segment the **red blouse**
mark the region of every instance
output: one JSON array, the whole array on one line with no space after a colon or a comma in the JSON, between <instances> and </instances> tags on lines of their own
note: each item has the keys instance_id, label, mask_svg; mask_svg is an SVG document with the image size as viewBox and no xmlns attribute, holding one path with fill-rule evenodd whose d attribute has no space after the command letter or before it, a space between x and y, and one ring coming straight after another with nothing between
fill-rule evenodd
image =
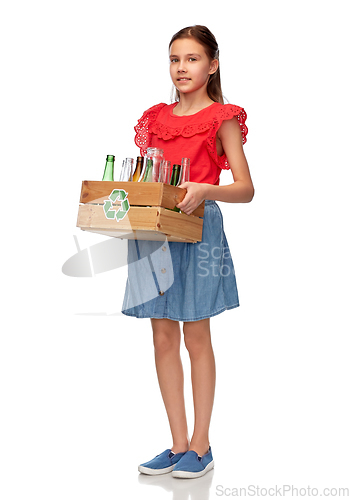
<instances>
[{"instance_id":1,"label":"red blouse","mask_svg":"<svg viewBox=\"0 0 350 500\"><path fill-rule=\"evenodd\" d=\"M229 120L235 116L240 124L243 144L245 144L248 130L245 124L247 115L243 108L230 104L215 103L190 116L177 116L172 112L178 102L168 105L161 103L152 107L145 111L135 128L136 133L135 142L140 149L140 154L144 156L148 147L156 147L164 150L164 158L174 164L181 164L181 158L190 158L190 181L214 184L218 185L221 169L230 169L225 153L219 157L216 150L216 134L224 120Z\"/></svg>"}]
</instances>

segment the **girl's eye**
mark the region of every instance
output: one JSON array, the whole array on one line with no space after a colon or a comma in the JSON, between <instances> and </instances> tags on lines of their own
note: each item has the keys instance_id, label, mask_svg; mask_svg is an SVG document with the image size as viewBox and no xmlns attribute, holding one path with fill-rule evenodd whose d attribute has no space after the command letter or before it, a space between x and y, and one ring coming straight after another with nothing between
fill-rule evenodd
<instances>
[{"instance_id":1,"label":"girl's eye","mask_svg":"<svg viewBox=\"0 0 350 500\"><path fill-rule=\"evenodd\" d=\"M172 58L171 60L170 58L170 63L175 63L179 61L177 58ZM197 60L196 58L190 57L189 60L190 61L192 62Z\"/></svg>"}]
</instances>

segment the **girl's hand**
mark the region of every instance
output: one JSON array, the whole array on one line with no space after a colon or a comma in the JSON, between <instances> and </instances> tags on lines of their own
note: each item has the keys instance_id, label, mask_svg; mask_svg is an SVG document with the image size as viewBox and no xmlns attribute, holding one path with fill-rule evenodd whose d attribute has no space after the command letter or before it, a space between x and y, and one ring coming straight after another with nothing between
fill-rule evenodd
<instances>
[{"instance_id":1,"label":"girl's hand","mask_svg":"<svg viewBox=\"0 0 350 500\"><path fill-rule=\"evenodd\" d=\"M190 182L186 182L178 186L179 187L187 190L185 197L180 203L176 205L181 211L188 215L190 215L202 202L206 198L206 194L207 184L201 183Z\"/></svg>"}]
</instances>

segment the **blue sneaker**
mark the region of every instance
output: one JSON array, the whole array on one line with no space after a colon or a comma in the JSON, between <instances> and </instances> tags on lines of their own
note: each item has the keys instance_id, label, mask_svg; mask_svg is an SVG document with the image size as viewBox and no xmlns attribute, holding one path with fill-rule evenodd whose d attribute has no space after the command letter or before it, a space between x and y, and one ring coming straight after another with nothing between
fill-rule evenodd
<instances>
[{"instance_id":1,"label":"blue sneaker","mask_svg":"<svg viewBox=\"0 0 350 500\"><path fill-rule=\"evenodd\" d=\"M172 472L172 477L183 478L194 478L201 477L214 467L214 463L212 454L210 446L208 451L204 456L199 456L196 452L192 450L188 451L182 459L177 463Z\"/></svg>"},{"instance_id":2,"label":"blue sneaker","mask_svg":"<svg viewBox=\"0 0 350 500\"><path fill-rule=\"evenodd\" d=\"M156 475L165 474L171 472L174 468L177 463L186 453L180 453L174 454L169 448L162 453L158 455L153 459L138 466L139 472L150 475Z\"/></svg>"}]
</instances>

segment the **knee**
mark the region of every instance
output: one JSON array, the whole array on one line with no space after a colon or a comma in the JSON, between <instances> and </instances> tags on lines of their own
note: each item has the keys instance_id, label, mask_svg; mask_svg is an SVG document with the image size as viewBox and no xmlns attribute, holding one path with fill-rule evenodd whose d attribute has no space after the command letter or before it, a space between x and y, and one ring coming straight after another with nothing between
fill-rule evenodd
<instances>
[{"instance_id":1,"label":"knee","mask_svg":"<svg viewBox=\"0 0 350 500\"><path fill-rule=\"evenodd\" d=\"M180 349L180 332L173 329L167 329L161 328L163 329L158 329L153 332L153 339L154 347L156 355L162 355L171 352L176 351Z\"/></svg>"},{"instance_id":2,"label":"knee","mask_svg":"<svg viewBox=\"0 0 350 500\"><path fill-rule=\"evenodd\" d=\"M177 338L173 335L166 332L156 332L153 339L155 352L158 356L175 350L179 350L179 343Z\"/></svg>"},{"instance_id":3,"label":"knee","mask_svg":"<svg viewBox=\"0 0 350 500\"><path fill-rule=\"evenodd\" d=\"M184 325L184 342L190 356L195 358L200 356L211 344L210 339L210 335L206 332L198 328L190 327Z\"/></svg>"},{"instance_id":4,"label":"knee","mask_svg":"<svg viewBox=\"0 0 350 500\"><path fill-rule=\"evenodd\" d=\"M199 339L192 335L184 335L184 342L187 349L191 357L198 357L201 353L203 349L203 347Z\"/></svg>"}]
</instances>

